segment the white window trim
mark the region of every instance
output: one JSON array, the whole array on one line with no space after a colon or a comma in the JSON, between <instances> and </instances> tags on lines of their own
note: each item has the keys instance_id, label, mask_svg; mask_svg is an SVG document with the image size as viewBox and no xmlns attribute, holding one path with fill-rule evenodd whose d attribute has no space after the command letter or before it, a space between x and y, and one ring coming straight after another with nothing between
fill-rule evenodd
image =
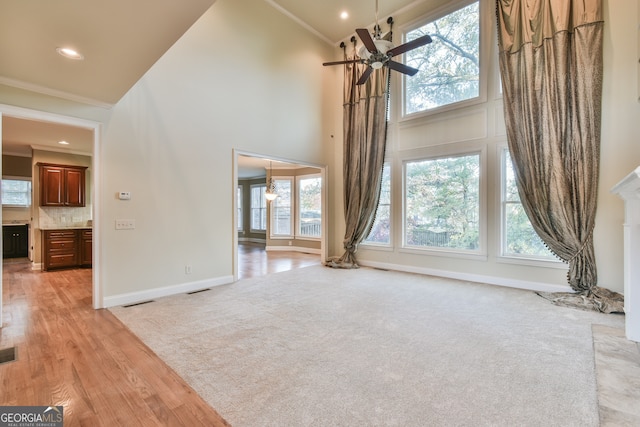
<instances>
[{"instance_id":1,"label":"white window trim","mask_svg":"<svg viewBox=\"0 0 640 427\"><path fill-rule=\"evenodd\" d=\"M394 226L393 228L394 220L393 209L394 203L393 198L394 194L393 189L393 168L391 160L385 160L383 165L389 168L389 201L390 199L389 208L389 242L387 243L371 242L364 240L359 244L360 247L368 249L383 250L389 251L393 249L394 231Z\"/></svg>"},{"instance_id":2,"label":"white window trim","mask_svg":"<svg viewBox=\"0 0 640 427\"><path fill-rule=\"evenodd\" d=\"M405 109L405 76L400 73L391 73L395 91L401 95L396 98L396 108L399 123L426 117L487 102L488 92L488 80L491 48L488 44L493 40L490 34L494 28L492 21L482 18L488 14L495 20L495 12L491 9L492 3L486 0L461 0L452 3L448 3L412 21L399 29L404 43L407 33L443 17L457 10L479 1L479 19L480 23L479 46L480 69L479 80L479 95L474 98L445 105L422 111L406 114ZM397 57L396 60L404 63L404 54L401 60Z\"/></svg>"},{"instance_id":3,"label":"white window trim","mask_svg":"<svg viewBox=\"0 0 640 427\"><path fill-rule=\"evenodd\" d=\"M290 218L290 227L291 233L287 235L281 234L274 234L273 231L276 228L273 226L275 218L274 220L275 211L272 204L269 215L270 227L269 226L270 239L275 240L281 239L284 240L290 240L295 238L295 214L297 201L296 192L296 181L293 176L275 176L272 178L276 181L281 180L286 180L290 181L291 185L291 195Z\"/></svg>"},{"instance_id":4,"label":"white window trim","mask_svg":"<svg viewBox=\"0 0 640 427\"><path fill-rule=\"evenodd\" d=\"M236 222L237 232L244 232L244 188L243 184L238 184L236 190L236 203L238 204L237 209L237 214L239 217ZM238 190L240 192L240 196L238 199ZM238 222L240 223L240 227L238 229Z\"/></svg>"},{"instance_id":5,"label":"white window trim","mask_svg":"<svg viewBox=\"0 0 640 427\"><path fill-rule=\"evenodd\" d=\"M253 228L253 209L254 209L252 201L253 199L253 188L258 187L264 187L266 190L266 183L264 184L251 184L250 187L250 207L249 205L250 213L250 232L260 234L260 233L265 234L266 234L266 228L264 229L257 229ZM266 203L264 208L266 211L267 207Z\"/></svg>"},{"instance_id":6,"label":"white window trim","mask_svg":"<svg viewBox=\"0 0 640 427\"><path fill-rule=\"evenodd\" d=\"M404 253L425 254L438 256L479 260L487 260L488 255L487 246L487 183L487 152L486 145L476 147L466 144L451 144L451 146L442 146L435 150L419 155L403 158L402 162L401 179L401 233L400 240L401 244L399 251ZM443 158L468 156L469 155L479 155L479 198L478 225L479 241L477 250L410 246L406 244L406 163Z\"/></svg>"},{"instance_id":7,"label":"white window trim","mask_svg":"<svg viewBox=\"0 0 640 427\"><path fill-rule=\"evenodd\" d=\"M31 183L30 189L29 204L27 205L6 204L2 204L2 202L0 199L0 204L2 208L9 208L28 209L33 206L33 183L31 177L17 176L3 176L1 180L16 181L25 181Z\"/></svg>"},{"instance_id":8,"label":"white window trim","mask_svg":"<svg viewBox=\"0 0 640 427\"><path fill-rule=\"evenodd\" d=\"M300 203L300 180L307 179L320 178L321 182L321 192L325 182L322 182L322 174L313 174L296 176L295 183L295 189L296 187L295 196L295 238L298 240L321 241L322 237L322 231L320 236L315 236L303 235L301 232ZM321 205L321 226L323 226L322 221L324 206Z\"/></svg>"},{"instance_id":9,"label":"white window trim","mask_svg":"<svg viewBox=\"0 0 640 427\"><path fill-rule=\"evenodd\" d=\"M508 147L507 143L497 144L497 152L496 159L499 163L499 173L495 175L497 180L495 188L499 188L499 192L496 195L497 202L496 206L498 214L497 218L499 225L496 229L499 234L496 240L499 243L498 248L498 253L495 260L500 263L559 269L567 269L568 265L559 259L555 258L538 257L529 255L525 255L505 254L506 239L505 220L505 203L504 199L506 182L505 157Z\"/></svg>"}]
</instances>

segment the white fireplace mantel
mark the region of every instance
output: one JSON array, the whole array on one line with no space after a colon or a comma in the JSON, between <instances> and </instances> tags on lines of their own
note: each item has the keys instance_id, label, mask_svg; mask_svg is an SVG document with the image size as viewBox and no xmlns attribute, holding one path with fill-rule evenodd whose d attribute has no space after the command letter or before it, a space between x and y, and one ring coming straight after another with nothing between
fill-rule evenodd
<instances>
[{"instance_id":1,"label":"white fireplace mantel","mask_svg":"<svg viewBox=\"0 0 640 427\"><path fill-rule=\"evenodd\" d=\"M612 188L611 192L620 196L625 201L624 247L624 292L625 326L626 338L640 343L640 167L638 167Z\"/></svg>"}]
</instances>

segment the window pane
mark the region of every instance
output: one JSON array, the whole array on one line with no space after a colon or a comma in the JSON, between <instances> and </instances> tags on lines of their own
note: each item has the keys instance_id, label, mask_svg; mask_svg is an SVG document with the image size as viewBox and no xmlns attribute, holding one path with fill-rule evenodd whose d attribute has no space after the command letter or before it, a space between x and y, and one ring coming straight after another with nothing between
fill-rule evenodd
<instances>
[{"instance_id":1,"label":"window pane","mask_svg":"<svg viewBox=\"0 0 640 427\"><path fill-rule=\"evenodd\" d=\"M509 256L535 258L543 258L552 260L556 260L555 256L550 252L533 228L526 214L522 205L518 194L514 172L511 159L508 150L504 150L502 158L503 160L503 193L502 197L503 201L503 247L502 251L504 256Z\"/></svg>"},{"instance_id":2,"label":"window pane","mask_svg":"<svg viewBox=\"0 0 640 427\"><path fill-rule=\"evenodd\" d=\"M272 203L272 208L273 218L271 231L272 235L287 236L292 236L292 230L291 201L292 181L289 179L275 179L275 184L278 196Z\"/></svg>"},{"instance_id":3,"label":"window pane","mask_svg":"<svg viewBox=\"0 0 640 427\"><path fill-rule=\"evenodd\" d=\"M265 197L266 185L251 186L251 230L266 230L266 199Z\"/></svg>"},{"instance_id":4,"label":"window pane","mask_svg":"<svg viewBox=\"0 0 640 427\"><path fill-rule=\"evenodd\" d=\"M505 255L516 256L526 256L555 258L552 254L546 247L540 238L534 230L521 204L519 203L507 203L505 207L505 216L506 246L504 252Z\"/></svg>"},{"instance_id":5,"label":"window pane","mask_svg":"<svg viewBox=\"0 0 640 427\"><path fill-rule=\"evenodd\" d=\"M454 249L479 250L479 154L462 156L418 161L406 163L405 172L405 242L407 246L452 248Z\"/></svg>"},{"instance_id":6,"label":"window pane","mask_svg":"<svg viewBox=\"0 0 640 427\"><path fill-rule=\"evenodd\" d=\"M27 207L31 205L31 180L19 180L3 179L2 182L1 191L2 205L22 206Z\"/></svg>"},{"instance_id":7,"label":"window pane","mask_svg":"<svg viewBox=\"0 0 640 427\"><path fill-rule=\"evenodd\" d=\"M505 193L503 199L509 202L515 202L520 203L520 199L518 191L513 167L512 162L509 151L505 149L503 157L505 164L503 169L505 174L505 182L504 187Z\"/></svg>"},{"instance_id":8,"label":"window pane","mask_svg":"<svg viewBox=\"0 0 640 427\"><path fill-rule=\"evenodd\" d=\"M385 164L383 168L383 172L380 199L375 218L371 231L365 241L365 243L383 244L387 245L390 244L390 188L390 168L389 164Z\"/></svg>"},{"instance_id":9,"label":"window pane","mask_svg":"<svg viewBox=\"0 0 640 427\"><path fill-rule=\"evenodd\" d=\"M237 187L236 195L237 213L237 230L242 231L243 229L243 188L241 185Z\"/></svg>"},{"instance_id":10,"label":"window pane","mask_svg":"<svg viewBox=\"0 0 640 427\"><path fill-rule=\"evenodd\" d=\"M315 177L313 178L303 178L298 181L299 185L299 221L300 235L308 237L321 237L321 177Z\"/></svg>"},{"instance_id":11,"label":"window pane","mask_svg":"<svg viewBox=\"0 0 640 427\"><path fill-rule=\"evenodd\" d=\"M409 41L427 34L433 39L432 43L406 53L406 64L420 70L415 76L405 78L405 113L410 114L474 98L479 96L479 77L480 73L479 60L479 36L480 32L479 15L479 3L475 2L446 16L407 33L406 38Z\"/></svg>"}]
</instances>

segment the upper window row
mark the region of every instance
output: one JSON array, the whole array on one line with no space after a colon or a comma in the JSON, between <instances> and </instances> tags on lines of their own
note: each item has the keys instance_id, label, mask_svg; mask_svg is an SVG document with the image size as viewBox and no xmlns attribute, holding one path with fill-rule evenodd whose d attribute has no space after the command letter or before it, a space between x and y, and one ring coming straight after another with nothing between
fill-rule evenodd
<instances>
[{"instance_id":1,"label":"upper window row","mask_svg":"<svg viewBox=\"0 0 640 427\"><path fill-rule=\"evenodd\" d=\"M416 75L404 78L404 114L409 115L480 97L480 25L479 0L439 18L407 32L404 36L407 42L427 34L433 39L432 43L410 51L405 54L405 63L409 66L420 69Z\"/></svg>"}]
</instances>

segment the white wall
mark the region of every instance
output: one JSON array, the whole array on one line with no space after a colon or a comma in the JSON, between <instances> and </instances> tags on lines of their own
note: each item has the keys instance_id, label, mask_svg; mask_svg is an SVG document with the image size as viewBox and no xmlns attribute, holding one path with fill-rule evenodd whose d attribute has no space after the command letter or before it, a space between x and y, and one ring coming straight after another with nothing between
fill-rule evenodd
<instances>
[{"instance_id":1,"label":"white wall","mask_svg":"<svg viewBox=\"0 0 640 427\"><path fill-rule=\"evenodd\" d=\"M623 291L623 237L624 205L622 199L610 193L610 189L640 164L640 70L638 62L640 58L640 0L625 1L603 0L605 14L604 49L604 74L602 111L601 168L596 226L594 234L596 258L598 268L600 285L621 292Z\"/></svg>"},{"instance_id":2,"label":"white wall","mask_svg":"<svg viewBox=\"0 0 640 427\"><path fill-rule=\"evenodd\" d=\"M326 164L323 142L331 132L324 124L323 85L336 83L323 77L322 61L333 52L331 48L261 0L219 0L154 66L113 109L111 118L105 128L102 158L104 176L103 255L104 293L108 301L113 296L200 281L229 281L233 273L233 215L232 150L236 149L318 164ZM114 230L114 220L135 219L136 230ZM131 191L130 201L118 201L115 196L118 191ZM185 264L192 265L192 274L185 275Z\"/></svg>"},{"instance_id":3,"label":"white wall","mask_svg":"<svg viewBox=\"0 0 640 427\"><path fill-rule=\"evenodd\" d=\"M506 263L499 258L499 148L506 143L501 97L498 84L497 56L494 2L486 1L482 6L482 23L485 27L483 47L490 49L493 62L488 64L487 96L486 101L476 105L411 120L402 120L398 118L400 85L396 74L392 83L392 113L387 150L387 156L392 166L393 246L385 250L375 250L363 245L357 254L361 264L418 272L442 274L463 279L485 281L502 285L555 290L566 286L566 267L556 268ZM609 193L610 188L640 163L640 113L638 98L638 1L605 2L605 25L602 154L600 177L599 203L595 233L595 244L600 286L623 292L622 238L623 204ZM483 187L486 193L485 219L486 254L484 258L476 259L430 255L403 250L401 235L402 216L401 179L402 160L451 153L461 150L479 150L486 160ZM412 11L395 16L394 39L398 41L403 27L434 10L432 6L425 4ZM343 252L341 243L344 229L343 225L334 228L333 250L337 253ZM337 178L334 204L342 211L341 189L341 178ZM341 161L341 153L336 152L336 163ZM336 175L341 174L341 168L335 168Z\"/></svg>"},{"instance_id":4,"label":"white wall","mask_svg":"<svg viewBox=\"0 0 640 427\"><path fill-rule=\"evenodd\" d=\"M87 106L0 85L0 103L103 122L104 126L98 154L100 181L100 279L104 294L114 302L118 295L144 293L157 288L229 278L232 273L232 148L317 164L328 164L329 201L328 216L330 255L341 255L344 229L342 197L342 70L338 67L321 67L323 61L340 55L341 50L322 43L261 0L218 0L210 9L111 111ZM605 1L605 62L603 108L601 182L596 232L596 252L601 285L622 292L622 201L609 194L609 189L640 162L640 106L638 102L638 1ZM488 224L488 237L492 235L487 262L407 254L396 249L387 252L360 250L359 257L371 263L387 263L407 269L433 268L460 275L486 275L507 281L530 280L564 285L564 271L500 264L495 261L495 225ZM484 144L489 153L501 142L500 99L490 96L486 104L468 109L464 114L481 110L487 136L471 143ZM397 164L414 150L430 151L411 128L394 125L390 159ZM424 2L416 12L395 15L397 35L401 26L428 10L432 3ZM114 231L115 218L136 219L135 231ZM459 113L449 113L419 123L427 131L435 125L434 120L455 118ZM131 191L133 196L129 202L116 200L117 191ZM496 15L489 9L484 19L492 24ZM184 263L191 263L193 274L184 274Z\"/></svg>"}]
</instances>

